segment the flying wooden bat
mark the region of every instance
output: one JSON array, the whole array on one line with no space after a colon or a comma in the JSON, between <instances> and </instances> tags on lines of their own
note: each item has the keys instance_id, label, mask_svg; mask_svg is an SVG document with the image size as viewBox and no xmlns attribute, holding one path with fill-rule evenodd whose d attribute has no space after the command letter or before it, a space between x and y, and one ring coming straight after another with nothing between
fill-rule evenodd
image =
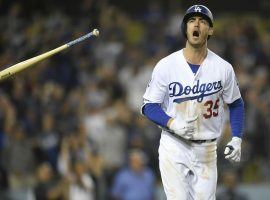
<instances>
[{"instance_id":1,"label":"flying wooden bat","mask_svg":"<svg viewBox=\"0 0 270 200\"><path fill-rule=\"evenodd\" d=\"M59 47L42 54L32 58L26 60L11 66L1 71L0 72L0 81L1 81L21 71L26 69L39 62L56 54L84 40L93 36L99 36L99 32L98 29L94 29L93 31L65 44Z\"/></svg>"}]
</instances>

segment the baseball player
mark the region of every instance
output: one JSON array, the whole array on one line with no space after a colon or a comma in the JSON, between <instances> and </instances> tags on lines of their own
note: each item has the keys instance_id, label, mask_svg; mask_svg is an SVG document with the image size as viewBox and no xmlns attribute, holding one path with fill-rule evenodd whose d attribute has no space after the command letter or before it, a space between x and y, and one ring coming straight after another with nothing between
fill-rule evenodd
<instances>
[{"instance_id":1,"label":"baseball player","mask_svg":"<svg viewBox=\"0 0 270 200\"><path fill-rule=\"evenodd\" d=\"M239 89L235 74L231 64L227 62L207 48L207 42L213 33L213 17L211 11L206 7L202 5L194 5L187 10L183 18L181 26L182 32L186 39L186 44L184 48L169 55L158 62L153 71L151 80L148 85L145 93L143 97L144 101L142 108L142 114L162 128L159 150L159 165L162 181L165 191L168 200L184 200L188 199L203 200L210 200L215 199L216 186L217 180L217 156L216 152L217 146L217 139L221 134L221 130L224 112L224 105L227 104L229 108L232 138L226 147L224 153L227 160L234 162L239 162L241 155L241 149L244 115L244 104Z\"/></svg>"}]
</instances>

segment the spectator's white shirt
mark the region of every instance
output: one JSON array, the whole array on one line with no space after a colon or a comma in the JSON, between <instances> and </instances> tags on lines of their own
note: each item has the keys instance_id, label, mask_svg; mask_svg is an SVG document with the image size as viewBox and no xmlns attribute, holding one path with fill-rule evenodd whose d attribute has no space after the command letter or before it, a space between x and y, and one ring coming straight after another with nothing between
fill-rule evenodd
<instances>
[{"instance_id":1,"label":"spectator's white shirt","mask_svg":"<svg viewBox=\"0 0 270 200\"><path fill-rule=\"evenodd\" d=\"M69 192L69 200L94 200L94 182L91 177L87 174L83 174L85 175L82 175L82 181L84 185L84 188L79 186L80 185L75 184L71 184Z\"/></svg>"}]
</instances>

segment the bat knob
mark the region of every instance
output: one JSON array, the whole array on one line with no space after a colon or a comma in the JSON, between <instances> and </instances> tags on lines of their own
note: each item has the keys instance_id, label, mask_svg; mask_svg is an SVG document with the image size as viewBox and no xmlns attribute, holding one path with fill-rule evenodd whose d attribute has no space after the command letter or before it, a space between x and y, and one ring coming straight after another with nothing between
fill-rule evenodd
<instances>
[{"instance_id":1,"label":"bat knob","mask_svg":"<svg viewBox=\"0 0 270 200\"><path fill-rule=\"evenodd\" d=\"M99 30L98 29L94 29L92 32L94 36L95 35L97 38L99 35Z\"/></svg>"},{"instance_id":2,"label":"bat knob","mask_svg":"<svg viewBox=\"0 0 270 200\"><path fill-rule=\"evenodd\" d=\"M225 154L225 155L229 155L233 152L234 148L233 146L229 145L228 145L225 147L229 149Z\"/></svg>"}]
</instances>

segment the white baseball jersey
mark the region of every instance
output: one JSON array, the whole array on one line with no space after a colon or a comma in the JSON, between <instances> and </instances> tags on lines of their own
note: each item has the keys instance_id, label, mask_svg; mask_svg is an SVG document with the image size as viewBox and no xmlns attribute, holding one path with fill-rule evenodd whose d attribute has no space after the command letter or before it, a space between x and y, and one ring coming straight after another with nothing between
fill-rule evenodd
<instances>
[{"instance_id":1,"label":"white baseball jersey","mask_svg":"<svg viewBox=\"0 0 270 200\"><path fill-rule=\"evenodd\" d=\"M224 102L230 104L241 97L237 81L232 66L227 62L211 51L208 50L207 56L199 68L196 74L194 75L183 54L183 50L179 50L160 60L154 69L151 80L143 97L144 99L144 103L159 103L167 114L171 117L176 118L180 121L198 115L197 126L197 130L192 139L196 140L207 139L211 139L219 137L221 133L222 121L223 112L224 112L223 106Z\"/></svg>"}]
</instances>

